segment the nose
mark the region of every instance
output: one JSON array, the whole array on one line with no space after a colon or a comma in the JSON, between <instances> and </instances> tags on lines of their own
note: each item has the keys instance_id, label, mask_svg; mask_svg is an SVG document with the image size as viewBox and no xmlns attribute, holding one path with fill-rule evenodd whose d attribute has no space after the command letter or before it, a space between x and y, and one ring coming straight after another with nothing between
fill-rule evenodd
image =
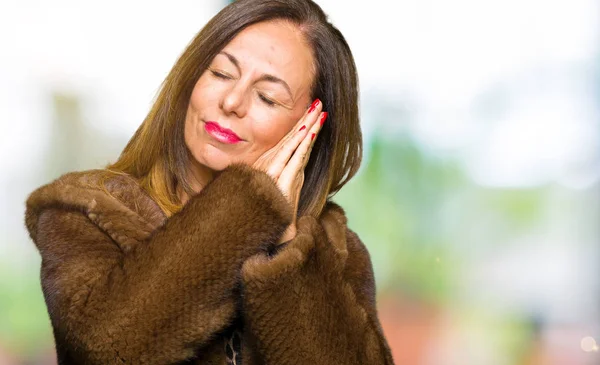
<instances>
[{"instance_id":1,"label":"nose","mask_svg":"<svg viewBox=\"0 0 600 365\"><path fill-rule=\"evenodd\" d=\"M229 89L225 91L221 99L221 109L227 114L235 114L239 118L245 117L247 110L247 87L243 83L238 81L238 82L232 85Z\"/></svg>"}]
</instances>

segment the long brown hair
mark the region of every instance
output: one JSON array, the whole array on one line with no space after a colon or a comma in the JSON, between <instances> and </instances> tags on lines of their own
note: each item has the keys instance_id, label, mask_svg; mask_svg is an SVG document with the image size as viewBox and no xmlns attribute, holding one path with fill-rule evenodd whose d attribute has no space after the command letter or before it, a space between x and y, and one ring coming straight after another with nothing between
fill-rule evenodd
<instances>
[{"instance_id":1,"label":"long brown hair","mask_svg":"<svg viewBox=\"0 0 600 365\"><path fill-rule=\"evenodd\" d=\"M117 161L107 166L107 170L134 176L168 216L181 209L182 204L176 193L177 183L190 196L194 194L188 179L187 170L192 157L184 142L184 124L187 108L194 85L216 55L243 29L252 24L268 20L283 19L297 25L312 48L315 60L316 72L311 99L318 98L323 102L323 110L328 111L328 119L316 140L306 167L304 184L300 196L298 216L309 214L316 216L320 214L328 198L337 192L358 170L362 156L362 137L359 122L358 99L358 81L355 64L349 46L338 29L328 22L326 15L318 5L309 0L238 0L225 7L204 26L183 52L162 84L157 97L148 115L128 143Z\"/></svg>"}]
</instances>

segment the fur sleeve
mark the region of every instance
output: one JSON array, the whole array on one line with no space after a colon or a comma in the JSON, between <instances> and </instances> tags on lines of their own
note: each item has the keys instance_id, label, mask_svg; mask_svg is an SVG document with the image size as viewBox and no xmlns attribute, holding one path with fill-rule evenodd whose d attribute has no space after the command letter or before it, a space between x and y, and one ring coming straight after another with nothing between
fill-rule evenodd
<instances>
[{"instance_id":1,"label":"fur sleeve","mask_svg":"<svg viewBox=\"0 0 600 365\"><path fill-rule=\"evenodd\" d=\"M374 278L370 258L366 248L354 233L346 228L346 221L340 208L336 206L319 222L312 217L306 216L299 219L297 236L273 258L262 254L256 255L245 262L242 270L243 284L243 304L247 339L253 346L255 353L249 355L264 359L265 365L302 363L315 365L336 364L377 364L394 365L389 347L381 329L376 310Z\"/></svg>"},{"instance_id":2,"label":"fur sleeve","mask_svg":"<svg viewBox=\"0 0 600 365\"><path fill-rule=\"evenodd\" d=\"M247 166L239 165L228 168L188 202L182 211L174 215L145 241L130 251L125 251L87 217L79 212L56 207L41 210L32 235L42 256L42 287L56 338L57 351L62 363L93 364L121 364L126 363L163 364L174 363L190 358L234 317L238 300L239 272L244 261L277 241L291 220L291 207L270 177Z\"/></svg>"}]
</instances>

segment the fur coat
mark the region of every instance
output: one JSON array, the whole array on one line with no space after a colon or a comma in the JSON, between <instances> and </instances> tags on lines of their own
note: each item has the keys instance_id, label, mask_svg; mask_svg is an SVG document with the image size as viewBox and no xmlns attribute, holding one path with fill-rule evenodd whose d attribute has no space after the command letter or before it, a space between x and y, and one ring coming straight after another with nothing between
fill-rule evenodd
<instances>
[{"instance_id":1,"label":"fur coat","mask_svg":"<svg viewBox=\"0 0 600 365\"><path fill-rule=\"evenodd\" d=\"M70 173L32 192L26 203L26 226L42 257L41 284L53 330L59 364L227 364L223 338L236 326L241 329L243 365L324 364L393 364L389 347L383 335L376 311L374 278L369 254L357 235L347 228L343 209L329 202L319 220L307 215L297 219L297 236L283 245L275 245L292 219L292 208L269 175L245 165L235 164L225 169L198 194L192 197L181 211L167 218L158 206L132 178L124 176L111 177L100 187L103 169Z\"/></svg>"}]
</instances>

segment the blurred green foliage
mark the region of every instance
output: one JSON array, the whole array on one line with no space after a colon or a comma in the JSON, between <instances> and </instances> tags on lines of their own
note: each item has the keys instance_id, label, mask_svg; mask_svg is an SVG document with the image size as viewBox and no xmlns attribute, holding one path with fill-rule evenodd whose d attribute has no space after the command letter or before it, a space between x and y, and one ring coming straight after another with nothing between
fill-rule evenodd
<instances>
[{"instance_id":1,"label":"blurred green foliage","mask_svg":"<svg viewBox=\"0 0 600 365\"><path fill-rule=\"evenodd\" d=\"M368 160L363 161L363 165L355 178L335 196L335 200L346 209L350 228L357 232L370 251L379 287L384 291L399 292L419 300L442 304L451 298L452 288L456 287L461 267L469 264L469 251L492 249L496 245L533 228L543 220L547 189L498 189L479 186L469 178L457 159L429 154L406 134L394 135L392 140L379 131L366 147Z\"/></svg>"},{"instance_id":2,"label":"blurred green foliage","mask_svg":"<svg viewBox=\"0 0 600 365\"><path fill-rule=\"evenodd\" d=\"M39 271L40 259L32 261L24 270L15 270L13 263L5 260L0 260L0 343L3 348L9 349L11 353L27 355L36 354L42 349L52 347L51 327L41 288L39 277Z\"/></svg>"},{"instance_id":3,"label":"blurred green foliage","mask_svg":"<svg viewBox=\"0 0 600 365\"><path fill-rule=\"evenodd\" d=\"M350 228L357 232L370 251L380 291L391 290L429 300L440 301L446 297L452 281L453 269L449 262L451 255L446 226L440 207L447 192L464 186L464 178L455 163L436 160L422 152L411 139L401 135L391 141L377 134L368 147L369 161L363 161L363 166L356 177L334 197L346 209Z\"/></svg>"}]
</instances>

